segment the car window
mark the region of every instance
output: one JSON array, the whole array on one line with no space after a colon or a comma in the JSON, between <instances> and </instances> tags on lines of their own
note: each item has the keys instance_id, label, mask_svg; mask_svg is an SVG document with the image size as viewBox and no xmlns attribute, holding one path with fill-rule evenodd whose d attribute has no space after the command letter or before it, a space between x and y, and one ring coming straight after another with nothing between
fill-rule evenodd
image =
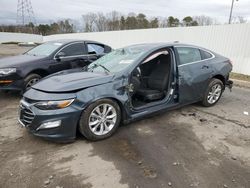
<instances>
[{"instance_id":1,"label":"car window","mask_svg":"<svg viewBox=\"0 0 250 188\"><path fill-rule=\"evenodd\" d=\"M95 44L87 44L88 49L88 53L93 53L94 52L96 54L103 54L104 52L104 46L103 45Z\"/></svg>"},{"instance_id":2,"label":"car window","mask_svg":"<svg viewBox=\"0 0 250 188\"><path fill-rule=\"evenodd\" d=\"M103 66L107 69L112 73L121 71L125 69L137 61L137 60L144 52L141 48L141 50L133 48L129 47L131 48L128 48L118 49L111 52L95 61L88 66L88 71L99 72L105 72Z\"/></svg>"},{"instance_id":3,"label":"car window","mask_svg":"<svg viewBox=\"0 0 250 188\"><path fill-rule=\"evenodd\" d=\"M182 65L185 64L198 61L202 60L200 50L196 48L184 47L177 47L177 51L179 55L180 64Z\"/></svg>"},{"instance_id":4,"label":"car window","mask_svg":"<svg viewBox=\"0 0 250 188\"><path fill-rule=\"evenodd\" d=\"M84 44L82 43L73 43L75 44L70 44L70 45L62 49L61 52L65 53L65 56L69 56L82 55L84 54Z\"/></svg>"},{"instance_id":5,"label":"car window","mask_svg":"<svg viewBox=\"0 0 250 188\"><path fill-rule=\"evenodd\" d=\"M204 59L208 59L212 57L212 54L203 50L200 50L203 61Z\"/></svg>"},{"instance_id":6,"label":"car window","mask_svg":"<svg viewBox=\"0 0 250 188\"><path fill-rule=\"evenodd\" d=\"M54 52L63 45L61 44L63 43L53 42L49 42L42 44L32 49L25 53L25 54L29 55L38 56L48 56L52 54Z\"/></svg>"}]
</instances>

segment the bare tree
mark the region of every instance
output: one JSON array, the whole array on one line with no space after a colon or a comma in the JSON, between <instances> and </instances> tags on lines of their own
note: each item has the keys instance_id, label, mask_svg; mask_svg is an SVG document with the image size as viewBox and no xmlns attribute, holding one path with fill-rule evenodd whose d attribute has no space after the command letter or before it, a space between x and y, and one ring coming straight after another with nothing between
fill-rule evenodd
<instances>
[{"instance_id":1,"label":"bare tree","mask_svg":"<svg viewBox=\"0 0 250 188\"><path fill-rule=\"evenodd\" d=\"M113 12L108 13L106 16L108 20L107 24L108 26L108 30L112 31L115 30L120 30L120 23L121 13L120 13L116 11L111 11Z\"/></svg>"},{"instance_id":2,"label":"bare tree","mask_svg":"<svg viewBox=\"0 0 250 188\"><path fill-rule=\"evenodd\" d=\"M213 25L217 23L218 22L214 19L208 16L202 15L198 16L193 16L193 20L197 22L199 26Z\"/></svg>"},{"instance_id":3,"label":"bare tree","mask_svg":"<svg viewBox=\"0 0 250 188\"><path fill-rule=\"evenodd\" d=\"M87 32L92 32L96 31L96 27L95 22L96 24L97 15L94 13L88 13L88 14L81 16L83 17L84 25L84 31Z\"/></svg>"},{"instance_id":4,"label":"bare tree","mask_svg":"<svg viewBox=\"0 0 250 188\"><path fill-rule=\"evenodd\" d=\"M98 31L106 31L108 30L107 23L107 19L105 15L101 12L99 12L98 14L97 12L95 23L97 32Z\"/></svg>"},{"instance_id":5,"label":"bare tree","mask_svg":"<svg viewBox=\"0 0 250 188\"><path fill-rule=\"evenodd\" d=\"M168 19L164 17L165 18L160 17L158 18L159 20L159 27L163 28L168 27Z\"/></svg>"},{"instance_id":6,"label":"bare tree","mask_svg":"<svg viewBox=\"0 0 250 188\"><path fill-rule=\"evenodd\" d=\"M233 19L233 23L247 23L247 19L241 16L237 16L239 17L234 17Z\"/></svg>"}]
</instances>

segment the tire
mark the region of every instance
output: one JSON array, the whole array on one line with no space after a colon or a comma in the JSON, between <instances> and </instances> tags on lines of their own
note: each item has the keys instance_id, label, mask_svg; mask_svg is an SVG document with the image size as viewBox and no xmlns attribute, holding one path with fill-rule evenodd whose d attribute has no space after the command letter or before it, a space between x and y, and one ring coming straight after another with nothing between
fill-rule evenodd
<instances>
[{"instance_id":1,"label":"tire","mask_svg":"<svg viewBox=\"0 0 250 188\"><path fill-rule=\"evenodd\" d=\"M80 119L79 126L79 130L82 135L89 140L94 141L105 139L112 136L119 126L121 119L121 110L119 106L115 101L108 99L101 99L89 105L83 112ZM107 109L104 112L103 109Z\"/></svg>"},{"instance_id":2,"label":"tire","mask_svg":"<svg viewBox=\"0 0 250 188\"><path fill-rule=\"evenodd\" d=\"M224 89L224 85L222 81L218 79L213 78L213 80L212 78L205 93L202 101L202 105L206 107L210 107L215 105L220 99L222 95ZM216 91L217 89L217 93Z\"/></svg>"},{"instance_id":3,"label":"tire","mask_svg":"<svg viewBox=\"0 0 250 188\"><path fill-rule=\"evenodd\" d=\"M24 87L23 91L25 92L26 91L33 85L39 81L42 77L40 75L36 74L31 74L27 76L24 80Z\"/></svg>"}]
</instances>

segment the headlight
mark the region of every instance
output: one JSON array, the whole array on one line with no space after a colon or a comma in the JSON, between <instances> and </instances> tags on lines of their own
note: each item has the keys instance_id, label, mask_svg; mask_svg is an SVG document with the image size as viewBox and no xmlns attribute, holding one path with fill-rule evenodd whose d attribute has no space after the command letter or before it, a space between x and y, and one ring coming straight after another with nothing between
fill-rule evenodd
<instances>
[{"instance_id":1,"label":"headlight","mask_svg":"<svg viewBox=\"0 0 250 188\"><path fill-rule=\"evenodd\" d=\"M5 69L0 69L0 75L8 75L12 73L15 73L16 72L16 68L3 68Z\"/></svg>"},{"instance_id":2,"label":"headlight","mask_svg":"<svg viewBox=\"0 0 250 188\"><path fill-rule=\"evenodd\" d=\"M73 103L74 99L70 99L68 100L52 101L39 102L34 105L35 106L40 109L43 110L52 110L65 108L69 106Z\"/></svg>"}]
</instances>

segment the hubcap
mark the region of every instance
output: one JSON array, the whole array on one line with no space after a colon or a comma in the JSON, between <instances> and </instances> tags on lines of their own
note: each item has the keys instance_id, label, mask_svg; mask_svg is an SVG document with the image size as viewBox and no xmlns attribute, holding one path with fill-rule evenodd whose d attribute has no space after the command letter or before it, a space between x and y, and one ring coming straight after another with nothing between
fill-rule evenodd
<instances>
[{"instance_id":1,"label":"hubcap","mask_svg":"<svg viewBox=\"0 0 250 188\"><path fill-rule=\"evenodd\" d=\"M207 99L208 103L213 104L218 101L218 100L220 97L222 90L222 88L220 84L214 84L216 85L212 86L209 92Z\"/></svg>"},{"instance_id":2,"label":"hubcap","mask_svg":"<svg viewBox=\"0 0 250 188\"><path fill-rule=\"evenodd\" d=\"M26 85L27 90L29 88L40 80L39 78L35 78L31 79Z\"/></svg>"},{"instance_id":3,"label":"hubcap","mask_svg":"<svg viewBox=\"0 0 250 188\"><path fill-rule=\"evenodd\" d=\"M89 119L89 127L93 134L100 136L108 133L112 130L115 125L117 118L117 114L116 110L112 105L108 104L100 104L102 105L98 105L91 113Z\"/></svg>"}]
</instances>

